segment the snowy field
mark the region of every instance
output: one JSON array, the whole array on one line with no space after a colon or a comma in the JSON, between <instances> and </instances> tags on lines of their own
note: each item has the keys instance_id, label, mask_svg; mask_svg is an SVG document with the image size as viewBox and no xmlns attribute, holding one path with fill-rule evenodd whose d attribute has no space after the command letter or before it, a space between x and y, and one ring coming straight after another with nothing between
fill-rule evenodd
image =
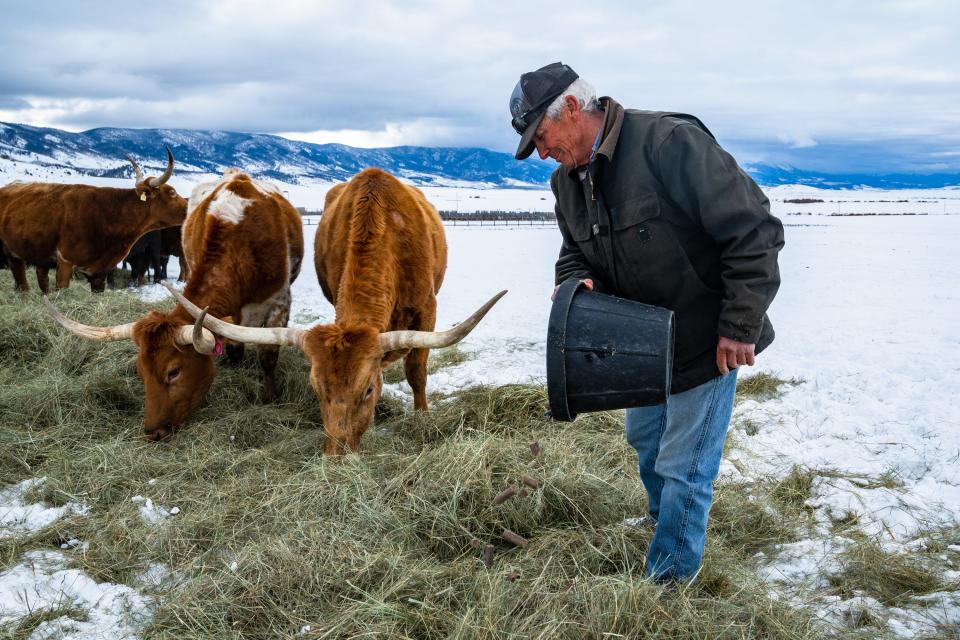
<instances>
[{"instance_id":1,"label":"snowy field","mask_svg":"<svg viewBox=\"0 0 960 640\"><path fill-rule=\"evenodd\" d=\"M803 187L778 187L767 191L786 227L786 246L781 255L782 288L769 312L778 338L742 376L762 372L800 381L777 398L761 403L747 401L739 406L733 424L746 417L760 427L753 436L737 430L735 445L721 472L728 481L746 481L770 474L784 476L795 466L871 480L892 476L899 487L867 489L847 479L819 476L810 503L820 524L813 538L777 550L764 560L763 576L780 596L814 603L824 618L839 617L850 604L816 596L849 540L831 534L831 520L855 513L862 531L892 550L908 551L924 544L924 530L960 524L960 285L960 190L910 191L824 191ZM462 319L501 288L510 291L462 345L476 357L430 377L427 390L449 392L471 385L545 381L544 343L559 233L555 227L447 227L450 265L439 297L438 328L443 329ZM92 611L88 630L69 637L129 637L141 622L136 615L122 614L122 603L144 603L143 597L121 585L98 585L69 567L59 553L32 558L0 574L0 625L65 594ZM484 209L551 210L553 197L547 190L424 189L440 209ZM935 593L934 605L924 609L890 609L861 598L857 605L879 611L891 631L902 638L930 632L936 624L960 625L960 596ZM294 289L293 324L304 326L333 319L333 311L320 292L312 266L313 225L305 226L308 257ZM0 490L0 536L16 535L60 516L60 511L20 502L21 487ZM293 202L309 209L320 208L325 187L284 186ZM837 212L926 215L836 216ZM409 394L403 382L386 389L386 393ZM795 198L822 199L823 203L785 203ZM191 186L174 178L174 185L185 195ZM166 296L166 292L150 286L145 295ZM104 180L97 183L128 187L124 181ZM0 185L13 177L0 173Z\"/></svg>"}]
</instances>

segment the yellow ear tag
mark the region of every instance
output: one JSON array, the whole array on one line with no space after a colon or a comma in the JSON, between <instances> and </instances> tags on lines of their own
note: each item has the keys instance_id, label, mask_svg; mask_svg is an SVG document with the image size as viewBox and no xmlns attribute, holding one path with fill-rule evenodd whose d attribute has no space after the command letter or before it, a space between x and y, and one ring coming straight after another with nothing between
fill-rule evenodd
<instances>
[{"instance_id":1,"label":"yellow ear tag","mask_svg":"<svg viewBox=\"0 0 960 640\"><path fill-rule=\"evenodd\" d=\"M140 196L140 200L145 202L147 200L147 196L146 193L141 193Z\"/></svg>"}]
</instances>

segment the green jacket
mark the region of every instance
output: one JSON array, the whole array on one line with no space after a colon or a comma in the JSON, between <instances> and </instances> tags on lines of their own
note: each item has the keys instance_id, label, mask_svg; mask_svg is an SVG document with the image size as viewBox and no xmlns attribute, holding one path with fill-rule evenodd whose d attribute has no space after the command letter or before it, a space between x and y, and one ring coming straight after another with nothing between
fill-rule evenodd
<instances>
[{"instance_id":1,"label":"green jacket","mask_svg":"<svg viewBox=\"0 0 960 640\"><path fill-rule=\"evenodd\" d=\"M611 98L603 98L606 109L603 138L593 162L584 170L557 168L550 180L556 200L556 213L563 240L556 266L556 284L570 278L592 278L598 291L674 310L676 325L672 393L684 391L721 375L715 363L718 336L755 344L757 354L770 344L775 336L766 312L780 285L777 255L784 243L782 223L769 212L769 200L696 117L678 113L626 110Z\"/></svg>"}]
</instances>

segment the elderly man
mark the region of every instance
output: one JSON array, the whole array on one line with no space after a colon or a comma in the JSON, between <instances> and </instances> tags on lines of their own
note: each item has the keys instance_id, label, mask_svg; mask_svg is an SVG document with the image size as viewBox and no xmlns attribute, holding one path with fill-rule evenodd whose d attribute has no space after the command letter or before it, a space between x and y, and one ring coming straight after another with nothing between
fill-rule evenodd
<instances>
[{"instance_id":1,"label":"elderly man","mask_svg":"<svg viewBox=\"0 0 960 640\"><path fill-rule=\"evenodd\" d=\"M628 442L637 450L639 473L648 496L648 515L632 523L655 527L643 573L658 582L692 581L699 571L705 544L707 520L735 394L737 366L754 364L754 359L775 337L766 311L779 287L777 254L784 244L782 223L770 214L768 199L698 119L686 114L626 109L610 97L597 98L594 89L566 65L558 62L522 75L509 101L513 127L521 136L515 158L526 159L535 148L542 159L549 157L561 164L550 177L562 242L555 268L555 283L576 277L593 289L675 311L676 332L671 395L663 405L627 409L625 430Z\"/></svg>"}]
</instances>

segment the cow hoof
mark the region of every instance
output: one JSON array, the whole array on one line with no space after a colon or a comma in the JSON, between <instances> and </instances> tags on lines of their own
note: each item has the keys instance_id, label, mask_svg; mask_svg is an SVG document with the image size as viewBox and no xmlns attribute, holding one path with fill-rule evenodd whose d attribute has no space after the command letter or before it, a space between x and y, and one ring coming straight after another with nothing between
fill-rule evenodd
<instances>
[{"instance_id":1,"label":"cow hoof","mask_svg":"<svg viewBox=\"0 0 960 640\"><path fill-rule=\"evenodd\" d=\"M273 384L267 384L265 383L261 390L260 399L262 404L271 404L277 401L279 395L276 388Z\"/></svg>"}]
</instances>

